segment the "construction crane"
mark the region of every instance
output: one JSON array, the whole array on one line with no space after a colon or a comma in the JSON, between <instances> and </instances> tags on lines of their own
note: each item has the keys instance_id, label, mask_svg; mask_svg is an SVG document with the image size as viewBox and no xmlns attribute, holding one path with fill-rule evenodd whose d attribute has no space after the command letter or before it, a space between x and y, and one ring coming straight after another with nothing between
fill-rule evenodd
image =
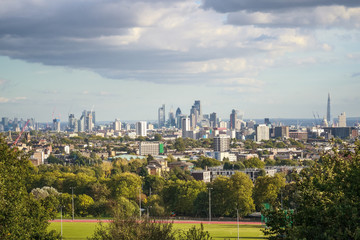
<instances>
[{"instance_id":1,"label":"construction crane","mask_svg":"<svg viewBox=\"0 0 360 240\"><path fill-rule=\"evenodd\" d=\"M23 133L25 130L25 129L29 123L30 121L30 119L28 119L26 123L22 129L22 130L19 135L15 141L12 146L15 146L21 137Z\"/></svg>"}]
</instances>

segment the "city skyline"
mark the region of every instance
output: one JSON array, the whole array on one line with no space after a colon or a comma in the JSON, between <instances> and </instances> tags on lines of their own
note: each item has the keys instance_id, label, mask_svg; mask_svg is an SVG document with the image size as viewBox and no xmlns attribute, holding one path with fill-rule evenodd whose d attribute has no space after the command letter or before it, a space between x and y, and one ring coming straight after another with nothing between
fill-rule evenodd
<instances>
[{"instance_id":1,"label":"city skyline","mask_svg":"<svg viewBox=\"0 0 360 240\"><path fill-rule=\"evenodd\" d=\"M345 111L347 117L359 117L360 62L360 7L360 1L331 1L319 3L304 1L294 3L274 1L215 1L211 0L195 1L105 1L95 0L78 2L68 1L42 1L24 0L20 2L2 1L0 7L0 105L1 117L35 118L38 122L51 122L53 111L64 123L71 113L78 118L84 109L95 109L98 121L125 120L157 120L159 107L165 104L167 110L180 108L184 114L188 114L195 99L201 100L202 113L216 113L219 118L228 119L233 108L245 112L244 119L275 118L312 118L313 113L319 113L321 118L326 117L327 111L326 102L328 93L331 93L331 114L333 119Z\"/></svg>"}]
</instances>

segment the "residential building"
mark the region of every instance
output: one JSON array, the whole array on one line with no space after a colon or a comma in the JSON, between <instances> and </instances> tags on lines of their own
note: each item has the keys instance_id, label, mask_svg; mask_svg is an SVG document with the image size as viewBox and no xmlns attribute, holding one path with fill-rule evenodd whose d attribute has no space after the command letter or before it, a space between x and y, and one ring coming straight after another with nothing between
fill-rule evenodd
<instances>
[{"instance_id":1,"label":"residential building","mask_svg":"<svg viewBox=\"0 0 360 240\"><path fill-rule=\"evenodd\" d=\"M269 140L270 135L269 134L269 127L267 125L263 124L259 124L256 128L256 141L259 142L263 140Z\"/></svg>"},{"instance_id":2,"label":"residential building","mask_svg":"<svg viewBox=\"0 0 360 240\"><path fill-rule=\"evenodd\" d=\"M147 122L145 121L140 121L136 123L136 135L139 136L143 136L143 137L147 136Z\"/></svg>"}]
</instances>

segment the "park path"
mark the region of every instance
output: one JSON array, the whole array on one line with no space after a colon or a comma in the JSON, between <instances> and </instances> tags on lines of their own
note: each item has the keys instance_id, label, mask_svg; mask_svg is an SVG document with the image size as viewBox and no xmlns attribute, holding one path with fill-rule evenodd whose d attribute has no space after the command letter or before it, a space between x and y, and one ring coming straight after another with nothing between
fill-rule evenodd
<instances>
[{"instance_id":1,"label":"park path","mask_svg":"<svg viewBox=\"0 0 360 240\"><path fill-rule=\"evenodd\" d=\"M200 223L207 224L237 224L237 222L235 221L214 221L208 222L210 221L189 220L158 220L158 222L166 222L180 224L202 224ZM95 219L77 219L73 220L69 219L63 219L62 222L80 222L84 223L101 222L109 222L113 221L109 219L101 219L103 220ZM243 221L239 221L239 224L244 225L262 225L262 223L260 222L253 222ZM54 219L56 220L52 220L49 222L61 222L61 220L59 219Z\"/></svg>"}]
</instances>

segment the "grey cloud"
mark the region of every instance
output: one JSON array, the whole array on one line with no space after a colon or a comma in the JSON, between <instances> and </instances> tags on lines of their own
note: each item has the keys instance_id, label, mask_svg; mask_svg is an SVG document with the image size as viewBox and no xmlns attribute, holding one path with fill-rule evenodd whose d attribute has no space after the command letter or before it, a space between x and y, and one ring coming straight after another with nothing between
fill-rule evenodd
<instances>
[{"instance_id":1,"label":"grey cloud","mask_svg":"<svg viewBox=\"0 0 360 240\"><path fill-rule=\"evenodd\" d=\"M203 0L203 8L208 9L212 9L218 12L224 13L242 11L255 12L259 11L263 12L282 11L290 9L298 8L302 8L323 6L327 6L338 5L348 7L355 7L360 6L360 1L356 0L351 0L347 1L341 0L319 0L317 1L311 0L252 0Z\"/></svg>"},{"instance_id":2,"label":"grey cloud","mask_svg":"<svg viewBox=\"0 0 360 240\"><path fill-rule=\"evenodd\" d=\"M309 28L320 27L360 28L360 19L359 15L360 11L359 9L349 9L339 6L334 6L332 7L322 7L310 9L304 9L291 10L284 12L271 13L259 12L254 12L250 13L245 11L241 11L233 13L229 13L227 19L227 24L238 25L252 25L268 27L289 27L287 28L301 27Z\"/></svg>"}]
</instances>

